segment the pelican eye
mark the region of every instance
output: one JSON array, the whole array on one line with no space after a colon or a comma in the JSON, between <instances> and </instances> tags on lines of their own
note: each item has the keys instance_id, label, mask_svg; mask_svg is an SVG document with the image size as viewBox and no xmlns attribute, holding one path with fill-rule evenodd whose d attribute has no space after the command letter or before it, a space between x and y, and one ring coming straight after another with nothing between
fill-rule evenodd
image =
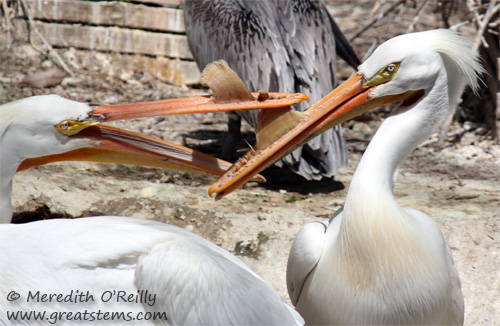
<instances>
[{"instance_id":1,"label":"pelican eye","mask_svg":"<svg viewBox=\"0 0 500 326\"><path fill-rule=\"evenodd\" d=\"M385 68L383 74L391 75L396 72L396 69L397 67L395 63L392 63L386 67Z\"/></svg>"},{"instance_id":2,"label":"pelican eye","mask_svg":"<svg viewBox=\"0 0 500 326\"><path fill-rule=\"evenodd\" d=\"M62 134L67 136L71 136L88 127L98 124L99 122L92 120L84 120L80 121L72 120L64 120L55 126L56 129Z\"/></svg>"},{"instance_id":3,"label":"pelican eye","mask_svg":"<svg viewBox=\"0 0 500 326\"><path fill-rule=\"evenodd\" d=\"M391 81L395 76L399 68L400 64L401 63L391 63L385 67L380 70L379 71L374 77L367 81L363 84L363 88L365 88L385 83Z\"/></svg>"},{"instance_id":4,"label":"pelican eye","mask_svg":"<svg viewBox=\"0 0 500 326\"><path fill-rule=\"evenodd\" d=\"M58 129L62 131L66 131L67 130L71 127L72 123L71 121L65 121L61 122L58 126Z\"/></svg>"}]
</instances>

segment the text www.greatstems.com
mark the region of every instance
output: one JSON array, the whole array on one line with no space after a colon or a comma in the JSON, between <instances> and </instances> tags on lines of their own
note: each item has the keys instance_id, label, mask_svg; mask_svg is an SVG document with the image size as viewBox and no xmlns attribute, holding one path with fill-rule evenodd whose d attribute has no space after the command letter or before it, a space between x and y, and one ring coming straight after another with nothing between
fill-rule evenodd
<instances>
[{"instance_id":1,"label":"text www.greatstems.com","mask_svg":"<svg viewBox=\"0 0 500 326\"><path fill-rule=\"evenodd\" d=\"M136 313L130 312L111 312L107 311L103 312L101 310L95 311L84 310L79 312L51 312L49 313L45 311L6 311L8 320L12 322L16 321L20 323L34 321L46 321L51 324L56 324L60 321L86 321L90 322L99 321L148 321L167 320L167 316L165 312L140 312Z\"/></svg>"}]
</instances>

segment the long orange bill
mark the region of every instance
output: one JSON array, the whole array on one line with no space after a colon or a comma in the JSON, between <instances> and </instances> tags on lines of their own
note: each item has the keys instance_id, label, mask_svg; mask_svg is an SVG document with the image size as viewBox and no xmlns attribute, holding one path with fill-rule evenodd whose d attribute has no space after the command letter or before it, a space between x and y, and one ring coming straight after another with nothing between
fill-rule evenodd
<instances>
[{"instance_id":1,"label":"long orange bill","mask_svg":"<svg viewBox=\"0 0 500 326\"><path fill-rule=\"evenodd\" d=\"M199 96L183 98L162 100L149 102L98 106L94 107L94 118L102 122L115 120L139 118L183 114L203 113L214 112L224 112L257 109L273 109L296 104L309 99L305 94L279 93L271 93L261 92L259 93L251 93L254 99L250 100L238 100L231 102L217 102L210 96Z\"/></svg>"},{"instance_id":2,"label":"long orange bill","mask_svg":"<svg viewBox=\"0 0 500 326\"><path fill-rule=\"evenodd\" d=\"M89 139L89 146L64 153L23 160L17 171L58 161L84 161L129 164L131 165L148 166L192 172L207 174L221 175L233 164L186 147L152 137L106 125L98 124L84 129L71 137ZM256 181L266 181L263 177L257 176Z\"/></svg>"},{"instance_id":3,"label":"long orange bill","mask_svg":"<svg viewBox=\"0 0 500 326\"><path fill-rule=\"evenodd\" d=\"M273 93L262 92L256 93L250 93L234 71L229 68L225 62L220 61L209 65L203 73L204 82L211 88L213 95L159 101L144 103L100 106L95 107L91 116L87 121L63 121L57 126L58 130L68 137L84 138L88 140L88 147L60 154L28 159L19 166L18 171L56 161L82 161L109 162L174 169L200 173L222 175L232 165L230 163L185 147L137 133L99 124L105 121L191 113L220 112L238 110L280 108L301 102L309 99L305 94ZM254 180L264 182L263 176L257 176Z\"/></svg>"},{"instance_id":4,"label":"long orange bill","mask_svg":"<svg viewBox=\"0 0 500 326\"><path fill-rule=\"evenodd\" d=\"M283 132L278 135L272 135L273 139L266 139L262 141L263 146L259 146L259 141L255 149L249 152L238 161L221 177L209 188L209 195L219 199L230 193L242 185L258 172L318 135L331 128L356 116L375 108L402 100L413 101L423 95L422 90L410 91L398 95L373 98L370 95L373 87L363 87L364 79L362 75L356 74L321 100L307 109L293 126L286 126L282 128ZM276 124L276 122L265 121L265 124ZM265 110L260 113L270 115ZM283 119L281 115L276 119Z\"/></svg>"},{"instance_id":5,"label":"long orange bill","mask_svg":"<svg viewBox=\"0 0 500 326\"><path fill-rule=\"evenodd\" d=\"M229 67L225 61L221 60L209 64L204 70L202 74L202 82L212 90L212 96L202 96L156 101L152 102L116 105L101 106L95 107L94 118L103 121L107 121L179 114L205 113L212 112L222 112L257 109L273 109L285 107L310 99L305 94L279 93L270 93L263 91L252 93L248 90L243 82L235 72Z\"/></svg>"}]
</instances>

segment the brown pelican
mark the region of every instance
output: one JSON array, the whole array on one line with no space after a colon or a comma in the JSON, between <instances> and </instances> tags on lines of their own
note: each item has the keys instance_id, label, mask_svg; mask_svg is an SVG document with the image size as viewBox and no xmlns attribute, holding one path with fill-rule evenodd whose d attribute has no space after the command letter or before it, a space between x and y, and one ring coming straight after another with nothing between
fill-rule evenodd
<instances>
[{"instance_id":1,"label":"brown pelican","mask_svg":"<svg viewBox=\"0 0 500 326\"><path fill-rule=\"evenodd\" d=\"M262 1L234 0L185 0L184 5L185 22L189 45L200 70L212 61L223 59L239 74L250 89L276 91L298 92L308 94L312 103L319 100L335 87L336 62L335 53L337 53L353 67L358 67L359 61L350 45L325 8L318 0L293 0L289 1L277 0ZM309 180L316 180L333 175L335 171L347 164L347 152L340 125L327 132L282 159L292 170ZM229 134L223 149L222 159L230 159L239 134L241 118L235 114L229 116ZM257 124L257 112L239 112L255 130ZM303 111L307 108L307 104L296 106L297 110ZM284 165L279 161L279 166Z\"/></svg>"}]
</instances>

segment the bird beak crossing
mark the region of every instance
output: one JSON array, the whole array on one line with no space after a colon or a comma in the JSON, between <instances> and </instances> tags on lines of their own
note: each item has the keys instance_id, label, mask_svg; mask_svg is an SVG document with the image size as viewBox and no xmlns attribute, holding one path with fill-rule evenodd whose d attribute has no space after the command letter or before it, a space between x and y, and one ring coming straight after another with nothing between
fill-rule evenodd
<instances>
[{"instance_id":1,"label":"bird beak crossing","mask_svg":"<svg viewBox=\"0 0 500 326\"><path fill-rule=\"evenodd\" d=\"M267 99L258 99L259 93L255 93L255 99L235 102L218 103L207 96L194 97L133 104L102 106L95 106L90 118L81 121L65 120L54 126L62 134L69 137L90 139L93 146L75 150L69 152L24 160L19 167L17 171L58 161L85 161L117 163L156 167L208 174L222 175L233 164L179 145L137 133L102 124L101 122L118 120L178 114L217 112L263 108L274 108L298 103L307 98L304 94L270 93ZM263 176L256 176L256 181L265 182Z\"/></svg>"},{"instance_id":2,"label":"bird beak crossing","mask_svg":"<svg viewBox=\"0 0 500 326\"><path fill-rule=\"evenodd\" d=\"M67 120L58 123L55 127L59 133L68 137L89 139L91 146L59 154L23 160L17 171L57 161L87 161L117 163L157 167L209 174L221 175L230 168L231 163L213 157L182 146L137 133L101 124L108 121L180 114L216 112L225 112L234 110L267 109L286 107L309 99L305 94L275 93L260 92L256 93L250 93L236 74L223 62L217 62L208 66L204 72L205 82L212 90L214 96L201 96L142 103L115 105L95 106L89 118L81 121ZM265 182L263 176L256 176L255 181Z\"/></svg>"},{"instance_id":3,"label":"bird beak crossing","mask_svg":"<svg viewBox=\"0 0 500 326\"><path fill-rule=\"evenodd\" d=\"M274 140L266 140L266 145L249 152L237 162L209 188L209 195L219 199L233 191L245 183L254 175L263 169L313 138L331 128L356 116L378 107L403 100L417 100L423 94L423 90L415 91L410 91L400 94L374 98L370 95L373 88L389 80L382 80L378 82L367 81L361 74L357 73L348 80L322 99L303 112L300 120L292 127L283 129L283 133L274 136Z\"/></svg>"}]
</instances>

